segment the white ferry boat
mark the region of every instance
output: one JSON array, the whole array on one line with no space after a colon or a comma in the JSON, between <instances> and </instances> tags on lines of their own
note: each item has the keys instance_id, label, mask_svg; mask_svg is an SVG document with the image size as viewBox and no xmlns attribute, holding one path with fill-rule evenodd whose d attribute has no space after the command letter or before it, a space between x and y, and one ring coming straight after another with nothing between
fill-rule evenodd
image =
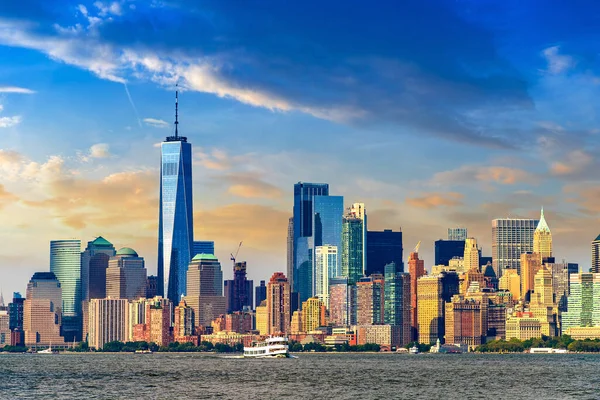
<instances>
[{"instance_id":1,"label":"white ferry boat","mask_svg":"<svg viewBox=\"0 0 600 400\"><path fill-rule=\"evenodd\" d=\"M50 346L46 349L42 350L38 350L37 353L38 354L55 354L59 353L57 351L52 349L52 345L50 343Z\"/></svg>"},{"instance_id":2,"label":"white ferry boat","mask_svg":"<svg viewBox=\"0 0 600 400\"><path fill-rule=\"evenodd\" d=\"M568 350L564 349L543 348L531 348L529 352L529 353L534 354L563 354L568 353Z\"/></svg>"},{"instance_id":3,"label":"white ferry boat","mask_svg":"<svg viewBox=\"0 0 600 400\"><path fill-rule=\"evenodd\" d=\"M412 354L419 354L419 351L417 346L416 345L414 346L409 349L409 353Z\"/></svg>"},{"instance_id":4,"label":"white ferry boat","mask_svg":"<svg viewBox=\"0 0 600 400\"><path fill-rule=\"evenodd\" d=\"M263 341L258 341L252 342L250 347L244 347L244 358L289 358L288 341L287 337L270 337Z\"/></svg>"}]
</instances>

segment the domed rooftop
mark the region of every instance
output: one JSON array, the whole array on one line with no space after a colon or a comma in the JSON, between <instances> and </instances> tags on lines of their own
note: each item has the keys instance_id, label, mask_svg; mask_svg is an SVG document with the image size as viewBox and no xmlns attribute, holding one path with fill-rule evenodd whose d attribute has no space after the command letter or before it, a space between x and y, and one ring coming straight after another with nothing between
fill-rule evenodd
<instances>
[{"instance_id":1,"label":"domed rooftop","mask_svg":"<svg viewBox=\"0 0 600 400\"><path fill-rule=\"evenodd\" d=\"M124 247L117 251L116 254L118 256L125 256L138 257L138 255L136 251L130 248L126 247Z\"/></svg>"},{"instance_id":2,"label":"domed rooftop","mask_svg":"<svg viewBox=\"0 0 600 400\"><path fill-rule=\"evenodd\" d=\"M192 261L209 260L218 260L216 256L212 254L199 253L201 254L197 254L193 257Z\"/></svg>"}]
</instances>

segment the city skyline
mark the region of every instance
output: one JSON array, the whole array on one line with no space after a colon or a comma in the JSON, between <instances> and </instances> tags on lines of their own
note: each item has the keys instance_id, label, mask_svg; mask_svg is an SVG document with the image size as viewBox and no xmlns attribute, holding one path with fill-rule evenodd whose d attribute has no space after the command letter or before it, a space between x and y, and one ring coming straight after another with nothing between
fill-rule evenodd
<instances>
[{"instance_id":1,"label":"city skyline","mask_svg":"<svg viewBox=\"0 0 600 400\"><path fill-rule=\"evenodd\" d=\"M217 258L224 261L242 239L244 243L239 258L248 262L248 280L268 280L274 271L286 271L286 229L292 213L292 185L297 182L328 182L331 193L345 198L344 208L358 201L367 205L370 230L402 229L405 250L423 241L419 254L428 270L433 266L434 240L445 238L448 227L464 226L483 248L483 256L491 256L491 220L500 217L537 219L542 205L552 230L554 254L587 270L590 266L590 243L600 232L598 221L597 137L595 111L598 97L594 59L588 56L593 39L573 27L592 24L583 9L559 4L534 18L542 25L565 13L574 17L559 29L543 29L523 42L534 7L520 4L518 16L504 10L482 19L486 7L469 1L456 5L439 4L443 21L428 21L424 5L408 4L400 11L387 4L380 10L343 10L345 18L328 20L331 26L311 20L316 37L299 27L293 8L270 7L261 17L281 21L280 29L301 46L316 47L337 57L323 60L288 46L275 46L259 33L251 43L243 42L249 58L236 58L235 40L250 33L241 21L256 14L251 9L223 10L217 2L205 2L206 10L191 9L182 26L193 34L206 25L203 15L215 15L209 36L233 39L219 45L210 40L202 47L179 37L172 21L184 12L165 4L160 11L117 1L108 3L65 2L54 11L41 7L35 15L18 3L0 11L0 55L10 61L0 76L0 216L3 220L0 281L5 297L24 288L34 272L49 270L48 245L51 240L75 238L85 243L101 235L119 247L133 247L145 259L149 274L156 275L158 237L160 141L172 130L172 92L177 81L183 89L181 115L186 134L193 146L195 240L214 240ZM137 28L160 12L158 27L165 32L163 40L141 29L137 45L128 36L115 40L125 23ZM361 39L338 24L339 20L359 21L377 12L381 27L390 29L386 38L372 26L366 26ZM314 87L304 81L301 72L269 62L275 47L284 61L314 71ZM167 61L170 46L176 45L187 58ZM126 53L130 59L94 53L92 44L102 44L109 55ZM344 57L350 54L372 73L365 74ZM322 67L338 71L345 80L316 72ZM422 55L418 47L427 45L440 59ZM418 41L406 44L405 32L417 33ZM417 82L418 88L400 88L396 82ZM402 114L381 103L381 92ZM506 33L501 26L510 19L516 31ZM464 37L474 38L472 47L461 46ZM224 265L224 278L231 279L231 268ZM335 11L327 7L319 12L327 16ZM330 34L336 27L348 37ZM440 51L444 48L455 49L453 56ZM408 103L402 93L417 101Z\"/></svg>"}]
</instances>

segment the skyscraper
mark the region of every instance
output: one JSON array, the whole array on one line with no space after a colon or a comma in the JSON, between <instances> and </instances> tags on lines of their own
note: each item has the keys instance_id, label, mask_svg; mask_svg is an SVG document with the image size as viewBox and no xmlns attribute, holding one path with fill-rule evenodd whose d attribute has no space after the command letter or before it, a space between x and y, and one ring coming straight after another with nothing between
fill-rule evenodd
<instances>
[{"instance_id":1,"label":"skyscraper","mask_svg":"<svg viewBox=\"0 0 600 400\"><path fill-rule=\"evenodd\" d=\"M115 299L123 299L132 300L146 297L147 273L145 266L144 258L138 256L137 252L130 248L121 248L109 261L109 266L106 272L107 279L106 286L106 296Z\"/></svg>"},{"instance_id":2,"label":"skyscraper","mask_svg":"<svg viewBox=\"0 0 600 400\"><path fill-rule=\"evenodd\" d=\"M313 296L313 256L315 244L314 229L313 225L314 221L314 196L329 196L329 184L310 183L298 182L294 187L293 227L294 233L293 245L294 249L293 272L293 291L299 293L301 303L302 302Z\"/></svg>"},{"instance_id":3,"label":"skyscraper","mask_svg":"<svg viewBox=\"0 0 600 400\"><path fill-rule=\"evenodd\" d=\"M336 277L330 280L329 291L329 310L330 322L335 326L345 326L350 325L350 308L351 301L350 296L352 292L351 288L355 288L355 286L348 286L347 278Z\"/></svg>"},{"instance_id":4,"label":"skyscraper","mask_svg":"<svg viewBox=\"0 0 600 400\"><path fill-rule=\"evenodd\" d=\"M91 299L89 305L89 347L96 349L102 349L106 343L114 341L126 342L128 338L129 305L126 299L120 299L114 298L112 299Z\"/></svg>"},{"instance_id":5,"label":"skyscraper","mask_svg":"<svg viewBox=\"0 0 600 400\"><path fill-rule=\"evenodd\" d=\"M570 290L570 294L567 301L568 305L568 310L562 314L562 327L563 331L569 328L576 327L587 327L600 326L600 309L598 306L600 303L600 273L580 273L571 275Z\"/></svg>"},{"instance_id":6,"label":"skyscraper","mask_svg":"<svg viewBox=\"0 0 600 400\"><path fill-rule=\"evenodd\" d=\"M187 294L185 298L187 304L194 309L195 319L195 326L210 326L211 321L220 315L226 313L226 300L223 294L223 282L221 265L216 256L204 254L197 254L191 261L187 271Z\"/></svg>"},{"instance_id":7,"label":"skyscraper","mask_svg":"<svg viewBox=\"0 0 600 400\"><path fill-rule=\"evenodd\" d=\"M552 235L550 229L545 220L543 208L542 208L539 222L534 232L533 248L533 252L538 254L541 258L542 261L546 260L551 258L553 253L552 250Z\"/></svg>"},{"instance_id":8,"label":"skyscraper","mask_svg":"<svg viewBox=\"0 0 600 400\"><path fill-rule=\"evenodd\" d=\"M411 327L410 322L410 275L398 271L395 263L391 263L385 266L385 274L384 293L385 297L384 306L384 323L390 325L401 326L401 344L408 344L410 340Z\"/></svg>"},{"instance_id":9,"label":"skyscraper","mask_svg":"<svg viewBox=\"0 0 600 400\"><path fill-rule=\"evenodd\" d=\"M116 250L112 244L101 236L92 241L89 241L84 252L81 253L81 269L82 291L82 300L88 300L94 298L106 298L106 271L110 257L115 256Z\"/></svg>"},{"instance_id":10,"label":"skyscraper","mask_svg":"<svg viewBox=\"0 0 600 400\"><path fill-rule=\"evenodd\" d=\"M214 241L193 241L193 246L192 257L198 254L215 254L215 250Z\"/></svg>"},{"instance_id":11,"label":"skyscraper","mask_svg":"<svg viewBox=\"0 0 600 400\"><path fill-rule=\"evenodd\" d=\"M302 325L302 331L307 333L315 330L321 326L326 326L326 321L325 317L326 309L325 305L316 297L313 297L302 303L301 319Z\"/></svg>"},{"instance_id":12,"label":"skyscraper","mask_svg":"<svg viewBox=\"0 0 600 400\"><path fill-rule=\"evenodd\" d=\"M411 283L410 287L411 301L411 340L418 340L418 304L417 300L418 288L418 279L425 275L424 261L419 259L418 250L419 244L414 251L410 253L408 262L409 268L409 272Z\"/></svg>"},{"instance_id":13,"label":"skyscraper","mask_svg":"<svg viewBox=\"0 0 600 400\"><path fill-rule=\"evenodd\" d=\"M365 259L363 251L365 250L364 243L366 238L364 234L364 221L351 212L343 218L342 235L342 252L341 256L342 272L342 276L347 277L349 285L355 284L360 278L364 276L365 268L364 261Z\"/></svg>"},{"instance_id":14,"label":"skyscraper","mask_svg":"<svg viewBox=\"0 0 600 400\"><path fill-rule=\"evenodd\" d=\"M467 229L465 228L448 228L448 240L451 241L465 241L467 238Z\"/></svg>"},{"instance_id":15,"label":"skyscraper","mask_svg":"<svg viewBox=\"0 0 600 400\"><path fill-rule=\"evenodd\" d=\"M37 272L32 277L27 286L26 297L23 308L23 327L25 339L25 345L30 346L46 346L51 344L56 346L65 342L61 334L62 306L63 300L61 284L53 272Z\"/></svg>"},{"instance_id":16,"label":"skyscraper","mask_svg":"<svg viewBox=\"0 0 600 400\"><path fill-rule=\"evenodd\" d=\"M390 228L383 231L367 231L366 241L367 245L366 272L364 273L368 276L375 273L383 274L385 270L386 265L390 263L395 263L398 272L404 272L403 255L403 250L402 231L393 232Z\"/></svg>"},{"instance_id":17,"label":"skyscraper","mask_svg":"<svg viewBox=\"0 0 600 400\"><path fill-rule=\"evenodd\" d=\"M342 244L342 220L344 212L343 201L343 196L315 196L313 204L314 246L335 246L340 251ZM337 264L334 276L341 276L341 265Z\"/></svg>"},{"instance_id":18,"label":"skyscraper","mask_svg":"<svg viewBox=\"0 0 600 400\"><path fill-rule=\"evenodd\" d=\"M50 270L60 282L62 291L62 330L67 341L77 340L81 340L82 321L81 316L82 311L81 306L82 297L81 276L81 244L80 240L58 240L50 242Z\"/></svg>"},{"instance_id":19,"label":"skyscraper","mask_svg":"<svg viewBox=\"0 0 600 400\"><path fill-rule=\"evenodd\" d=\"M315 296L329 309L329 290L330 280L338 276L338 250L337 246L323 245L325 246L317 246L315 252L315 273L316 277L315 282Z\"/></svg>"},{"instance_id":20,"label":"skyscraper","mask_svg":"<svg viewBox=\"0 0 600 400\"><path fill-rule=\"evenodd\" d=\"M520 260L521 254L528 252L533 252L533 241L534 233L539 221L534 219L508 219L494 219L492 222L492 260L493 268L497 278L501 278L502 270L507 267L516 269L521 275L521 267Z\"/></svg>"},{"instance_id":21,"label":"skyscraper","mask_svg":"<svg viewBox=\"0 0 600 400\"><path fill-rule=\"evenodd\" d=\"M382 275L372 275L374 276L360 278L356 284L357 298L357 324L362 325L383 324L384 318L384 280Z\"/></svg>"},{"instance_id":22,"label":"skyscraper","mask_svg":"<svg viewBox=\"0 0 600 400\"><path fill-rule=\"evenodd\" d=\"M592 243L592 262L590 272L596 273L600 273L600 235L598 235L594 241Z\"/></svg>"},{"instance_id":23,"label":"skyscraper","mask_svg":"<svg viewBox=\"0 0 600 400\"><path fill-rule=\"evenodd\" d=\"M453 272L442 272L441 274L432 276L424 276L418 279L418 314L417 318L418 322L418 335L420 343L432 344L436 342L438 338L443 341L445 333L445 303L450 301L454 295L459 293L459 279L457 274Z\"/></svg>"},{"instance_id":24,"label":"skyscraper","mask_svg":"<svg viewBox=\"0 0 600 400\"><path fill-rule=\"evenodd\" d=\"M266 283L264 280L260 280L260 285L255 288L255 308L259 306L263 302L261 301L266 300Z\"/></svg>"},{"instance_id":25,"label":"skyscraper","mask_svg":"<svg viewBox=\"0 0 600 400\"><path fill-rule=\"evenodd\" d=\"M479 250L477 246L477 240L474 238L468 238L465 240L464 255L464 270L468 272L473 269L480 270L479 254Z\"/></svg>"},{"instance_id":26,"label":"skyscraper","mask_svg":"<svg viewBox=\"0 0 600 400\"><path fill-rule=\"evenodd\" d=\"M9 320L9 328L11 331L11 345L22 344L24 340L23 329L24 308L24 304L25 298L22 297L20 293L14 291L12 302L8 304Z\"/></svg>"},{"instance_id":27,"label":"skyscraper","mask_svg":"<svg viewBox=\"0 0 600 400\"><path fill-rule=\"evenodd\" d=\"M281 272L276 272L271 277L267 286L267 329L269 334L287 334L290 330L291 315L290 306L290 288L286 276Z\"/></svg>"},{"instance_id":28,"label":"skyscraper","mask_svg":"<svg viewBox=\"0 0 600 400\"><path fill-rule=\"evenodd\" d=\"M441 265L450 266L450 260L456 257L464 257L465 240L436 240L434 246L435 252L434 265Z\"/></svg>"},{"instance_id":29,"label":"skyscraper","mask_svg":"<svg viewBox=\"0 0 600 400\"><path fill-rule=\"evenodd\" d=\"M161 144L160 192L158 250L158 260L159 294L170 299L174 304L178 304L181 295L185 295L187 267L192 257L193 245L192 151L191 144L187 142L187 138L178 135L178 97L176 92L176 104L175 135L167 137Z\"/></svg>"},{"instance_id":30,"label":"skyscraper","mask_svg":"<svg viewBox=\"0 0 600 400\"><path fill-rule=\"evenodd\" d=\"M287 275L290 283L290 287L294 289L294 281L293 277L294 271L294 218L290 217L288 222L287 241ZM257 301L256 306L260 305L260 302Z\"/></svg>"},{"instance_id":31,"label":"skyscraper","mask_svg":"<svg viewBox=\"0 0 600 400\"><path fill-rule=\"evenodd\" d=\"M521 295L524 300L529 301L530 299L531 293L534 289L534 278L538 271L542 268L541 259L537 253L528 252L521 255L521 269L520 273L521 279Z\"/></svg>"},{"instance_id":32,"label":"skyscraper","mask_svg":"<svg viewBox=\"0 0 600 400\"><path fill-rule=\"evenodd\" d=\"M227 309L227 313L242 311L246 307L252 308L253 304L253 281L247 279L247 265L245 261L241 262L236 262L233 267L233 280L226 280L224 284Z\"/></svg>"}]
</instances>

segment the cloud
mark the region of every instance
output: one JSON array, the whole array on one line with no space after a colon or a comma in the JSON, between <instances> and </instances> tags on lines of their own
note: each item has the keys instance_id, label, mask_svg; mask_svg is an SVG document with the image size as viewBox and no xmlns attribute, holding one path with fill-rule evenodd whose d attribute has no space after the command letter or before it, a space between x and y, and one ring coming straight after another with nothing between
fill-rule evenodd
<instances>
[{"instance_id":1,"label":"cloud","mask_svg":"<svg viewBox=\"0 0 600 400\"><path fill-rule=\"evenodd\" d=\"M160 128L167 128L171 125L169 123L161 119L149 118L145 118L144 117L143 122L153 127Z\"/></svg>"},{"instance_id":2,"label":"cloud","mask_svg":"<svg viewBox=\"0 0 600 400\"><path fill-rule=\"evenodd\" d=\"M454 192L444 193L440 193L434 192L432 193L425 193L423 196L419 197L408 198L405 200L408 205L418 208L431 209L437 208L443 206L448 207L452 207L461 205L463 196L462 194Z\"/></svg>"},{"instance_id":3,"label":"cloud","mask_svg":"<svg viewBox=\"0 0 600 400\"><path fill-rule=\"evenodd\" d=\"M5 87L0 87L0 93L9 93L28 94L32 94L37 93L33 90L29 89L20 87L10 86L3 86Z\"/></svg>"},{"instance_id":4,"label":"cloud","mask_svg":"<svg viewBox=\"0 0 600 400\"><path fill-rule=\"evenodd\" d=\"M14 116L10 117L0 117L0 128L9 128L18 125L21 121L22 120L20 116Z\"/></svg>"},{"instance_id":5,"label":"cloud","mask_svg":"<svg viewBox=\"0 0 600 400\"><path fill-rule=\"evenodd\" d=\"M594 156L583 150L575 150L568 153L563 161L557 161L551 164L550 170L553 175L560 176L568 176L581 173L586 172L589 167L593 165L594 161Z\"/></svg>"},{"instance_id":6,"label":"cloud","mask_svg":"<svg viewBox=\"0 0 600 400\"><path fill-rule=\"evenodd\" d=\"M506 185L513 185L519 183L530 183L535 182L535 176L531 173L525 170L501 166L488 166L466 165L457 169L435 173L432 182L438 184L474 184L480 182L496 183Z\"/></svg>"},{"instance_id":7,"label":"cloud","mask_svg":"<svg viewBox=\"0 0 600 400\"><path fill-rule=\"evenodd\" d=\"M105 158L110 157L109 145L105 143L99 143L91 146L89 152L89 156L92 158Z\"/></svg>"},{"instance_id":8,"label":"cloud","mask_svg":"<svg viewBox=\"0 0 600 400\"><path fill-rule=\"evenodd\" d=\"M112 14L113 15L117 15L117 16L122 14L121 6L122 5L118 2L105 3L100 1L95 1L94 5L99 11L99 15L104 17L105 16Z\"/></svg>"},{"instance_id":9,"label":"cloud","mask_svg":"<svg viewBox=\"0 0 600 400\"><path fill-rule=\"evenodd\" d=\"M8 192L2 184L0 184L0 209L13 202L19 198L13 194Z\"/></svg>"},{"instance_id":10,"label":"cloud","mask_svg":"<svg viewBox=\"0 0 600 400\"><path fill-rule=\"evenodd\" d=\"M563 189L563 193L573 197L571 197L566 200L580 206L579 211L589 216L600 216L600 202L597 200L600 199L600 182L594 181L586 181L588 182L583 182L566 185Z\"/></svg>"},{"instance_id":11,"label":"cloud","mask_svg":"<svg viewBox=\"0 0 600 400\"><path fill-rule=\"evenodd\" d=\"M552 74L559 74L566 71L574 66L574 61L572 57L564 55L559 54L560 46L553 46L543 50L543 56L545 57L548 64L548 71Z\"/></svg>"}]
</instances>

